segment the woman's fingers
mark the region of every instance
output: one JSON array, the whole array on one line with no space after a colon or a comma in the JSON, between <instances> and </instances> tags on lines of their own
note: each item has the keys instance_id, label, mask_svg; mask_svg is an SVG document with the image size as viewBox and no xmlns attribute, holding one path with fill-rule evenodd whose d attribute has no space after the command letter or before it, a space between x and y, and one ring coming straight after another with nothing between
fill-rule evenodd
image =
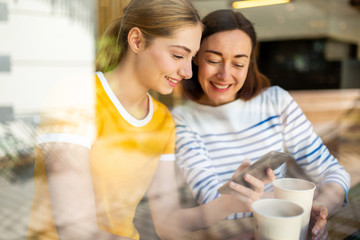
<instances>
[{"instance_id":1,"label":"woman's fingers","mask_svg":"<svg viewBox=\"0 0 360 240\"><path fill-rule=\"evenodd\" d=\"M251 188L246 187L240 184L236 183L232 181L229 182L229 187L234 190L231 194L239 200L250 204L260 198L264 192L264 185L271 182L275 180L275 175L272 169L268 168L267 171L267 177L264 179L259 179L255 177L250 174L245 174L244 179L245 181L251 185ZM240 177L241 172L242 172L251 165L251 161L249 159L245 159L238 168L234 174L235 175L239 175Z\"/></svg>"},{"instance_id":2,"label":"woman's fingers","mask_svg":"<svg viewBox=\"0 0 360 240\"><path fill-rule=\"evenodd\" d=\"M251 209L252 203L260 198L260 194L259 194L250 188L248 188L242 185L236 183L230 180L229 185L231 189L235 190L230 193L237 201L241 201L246 208L245 211L250 211Z\"/></svg>"},{"instance_id":3,"label":"woman's fingers","mask_svg":"<svg viewBox=\"0 0 360 240\"><path fill-rule=\"evenodd\" d=\"M315 222L314 223L311 233L312 233L312 239L327 239L328 235L326 226L327 222L328 211L326 207L324 206L318 205L314 205L312 206L311 219L312 217L311 222Z\"/></svg>"},{"instance_id":4,"label":"woman's fingers","mask_svg":"<svg viewBox=\"0 0 360 240\"><path fill-rule=\"evenodd\" d=\"M327 220L325 219L318 219L315 224L312 230L312 232L313 236L317 236L322 235L322 231L323 233L325 229L326 231L326 226Z\"/></svg>"},{"instance_id":5,"label":"woman's fingers","mask_svg":"<svg viewBox=\"0 0 360 240\"><path fill-rule=\"evenodd\" d=\"M247 168L251 165L251 160L249 159L245 159L245 161L244 159L238 168L237 171L241 171Z\"/></svg>"},{"instance_id":6,"label":"woman's fingers","mask_svg":"<svg viewBox=\"0 0 360 240\"><path fill-rule=\"evenodd\" d=\"M248 197L249 196L250 196L253 191L253 190L237 183L233 181L230 181L229 184L230 188L231 188L236 191L231 193L234 194L241 194Z\"/></svg>"},{"instance_id":7,"label":"woman's fingers","mask_svg":"<svg viewBox=\"0 0 360 240\"><path fill-rule=\"evenodd\" d=\"M313 204L311 212L311 217L317 220L318 219L325 219L325 221L328 216L328 211L326 207L322 205L319 205Z\"/></svg>"},{"instance_id":8,"label":"woman's fingers","mask_svg":"<svg viewBox=\"0 0 360 240\"><path fill-rule=\"evenodd\" d=\"M317 240L323 239L327 239L328 238L328 234L326 226L327 222L327 220L322 219L318 219L316 223L315 224L314 228L312 230L312 239Z\"/></svg>"},{"instance_id":9,"label":"woman's fingers","mask_svg":"<svg viewBox=\"0 0 360 240\"><path fill-rule=\"evenodd\" d=\"M255 192L259 193L261 195L263 193L264 187L264 182L257 178L256 178L253 176L249 174L247 174L244 176L244 180L250 184L251 184Z\"/></svg>"},{"instance_id":10,"label":"woman's fingers","mask_svg":"<svg viewBox=\"0 0 360 240\"><path fill-rule=\"evenodd\" d=\"M273 170L270 168L268 168L267 171L267 178L264 180L263 181L264 184L267 184L273 182L276 178L276 177Z\"/></svg>"},{"instance_id":11,"label":"woman's fingers","mask_svg":"<svg viewBox=\"0 0 360 240\"><path fill-rule=\"evenodd\" d=\"M231 191L231 195L239 201L243 202L247 209L247 210L251 210L251 206L253 202L259 199L263 195L264 191L264 185L271 182L275 180L275 175L272 169L268 168L267 171L267 177L264 179L259 179L255 177L250 174L245 174L244 180L252 186L250 188L242 185L232 181L229 182L229 187L235 191ZM241 176L241 173L251 165L251 161L249 159L245 159L234 173L234 177L235 175Z\"/></svg>"},{"instance_id":12,"label":"woman's fingers","mask_svg":"<svg viewBox=\"0 0 360 240\"><path fill-rule=\"evenodd\" d=\"M238 193L242 194L248 197L257 198L258 198L258 196L254 197L254 195L258 195L260 196L263 192L264 187L264 183L260 180L256 178L249 174L247 174L244 176L244 180L249 183L252 187L253 188L249 188L236 183L232 181L231 180L229 186Z\"/></svg>"}]
</instances>

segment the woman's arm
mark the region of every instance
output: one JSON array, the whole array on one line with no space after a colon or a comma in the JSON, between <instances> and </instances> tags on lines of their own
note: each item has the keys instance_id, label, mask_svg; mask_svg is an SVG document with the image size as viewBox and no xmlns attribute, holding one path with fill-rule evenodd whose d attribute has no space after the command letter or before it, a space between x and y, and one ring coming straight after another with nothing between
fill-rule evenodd
<instances>
[{"instance_id":1,"label":"woman's arm","mask_svg":"<svg viewBox=\"0 0 360 240\"><path fill-rule=\"evenodd\" d=\"M234 183L229 186L238 192L236 194L226 195L222 195L214 200L197 207L185 209L180 209L178 198L177 188L174 167L174 162L160 162L159 167L148 191L148 195L155 228L160 238L165 239L169 239L176 238L192 231L210 226L235 212L247 211L251 211L251 204L258 199L259 199L263 192L264 184L263 182L249 175L245 179L253 186L255 190ZM249 162L245 161L239 168L239 171L249 166ZM272 171L269 171L270 181L275 178Z\"/></svg>"},{"instance_id":2,"label":"woman's arm","mask_svg":"<svg viewBox=\"0 0 360 240\"><path fill-rule=\"evenodd\" d=\"M340 164L336 158L331 154L318 135L314 131L312 125L308 120L300 108L290 95L286 93L284 98L286 105L285 109L282 113L284 132L284 138L285 144L288 150L294 157L297 163L312 180L321 187L315 193L311 217L310 228L312 232L312 237L326 237L326 227L327 217L332 215L340 209L345 199L350 186L350 176Z\"/></svg>"},{"instance_id":3,"label":"woman's arm","mask_svg":"<svg viewBox=\"0 0 360 240\"><path fill-rule=\"evenodd\" d=\"M92 179L89 166L89 150L82 146L66 143L48 143L42 145L44 152L46 172L47 176L53 215L58 234L60 239L128 239L111 234L100 229L97 224L96 215L95 199L93 190Z\"/></svg>"},{"instance_id":4,"label":"woman's arm","mask_svg":"<svg viewBox=\"0 0 360 240\"><path fill-rule=\"evenodd\" d=\"M317 192L317 194L314 199L311 214L310 227L311 231L312 239L327 239L327 231L326 226L327 222L327 218L335 214L341 207L344 202L345 198L345 194L343 188L339 185L335 183L329 182L323 184Z\"/></svg>"},{"instance_id":5,"label":"woman's arm","mask_svg":"<svg viewBox=\"0 0 360 240\"><path fill-rule=\"evenodd\" d=\"M343 166L340 165L338 161L330 152L321 139L314 131L311 123L294 100L287 92L283 90L282 93L283 104L281 112L284 140L285 145L289 153L295 158L296 162L312 180L314 183L324 185L329 182L335 183L343 189L343 192L347 193L350 187L350 176L346 171Z\"/></svg>"},{"instance_id":6,"label":"woman's arm","mask_svg":"<svg viewBox=\"0 0 360 240\"><path fill-rule=\"evenodd\" d=\"M344 202L345 198L345 193L343 188L338 184L331 182L326 183L322 184L318 192L317 196L315 196L313 204L316 205L321 205L326 207L328 212L328 216L331 216L335 214L342 206Z\"/></svg>"}]
</instances>

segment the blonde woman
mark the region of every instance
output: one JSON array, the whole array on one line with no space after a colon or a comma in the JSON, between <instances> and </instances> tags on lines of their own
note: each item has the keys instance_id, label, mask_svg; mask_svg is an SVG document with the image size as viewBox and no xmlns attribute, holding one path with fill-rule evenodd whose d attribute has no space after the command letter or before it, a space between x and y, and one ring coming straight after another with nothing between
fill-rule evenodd
<instances>
[{"instance_id":1,"label":"blonde woman","mask_svg":"<svg viewBox=\"0 0 360 240\"><path fill-rule=\"evenodd\" d=\"M191 61L199 48L202 26L197 12L189 0L132 0L125 9L122 19L118 19L110 25L101 43L97 60L98 71L95 75L94 88L72 82L66 92L66 100L73 103L70 108L46 112L41 122L37 139L36 159L34 175L35 183L35 192L27 239L139 239L139 235L133 224L135 209L148 189L155 227L160 237L176 236L177 233L168 229L179 229L179 234L183 232L176 221L168 221L169 216L177 207L176 194L172 195L166 192L174 186L170 168L173 164L175 131L171 115L164 105L153 99L148 93L150 89L163 94L170 94L179 82L192 76ZM95 99L87 103L79 95L89 89L95 90L93 95ZM163 228L165 220L168 224L167 228ZM161 181L169 176L169 180ZM165 190L167 195L161 196ZM71 92L77 93L74 97Z\"/></svg>"}]
</instances>

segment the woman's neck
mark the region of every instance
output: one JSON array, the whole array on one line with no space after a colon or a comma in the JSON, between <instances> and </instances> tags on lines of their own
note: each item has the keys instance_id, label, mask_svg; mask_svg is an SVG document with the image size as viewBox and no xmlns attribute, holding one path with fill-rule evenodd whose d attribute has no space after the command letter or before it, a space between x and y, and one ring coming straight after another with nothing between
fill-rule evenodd
<instances>
[{"instance_id":1,"label":"woman's neck","mask_svg":"<svg viewBox=\"0 0 360 240\"><path fill-rule=\"evenodd\" d=\"M136 76L134 73L135 71L130 66L126 64L126 61L123 61L123 64L119 64L117 68L112 71L105 74L105 76L112 90L122 105L130 115L137 119L142 119L146 117L148 113L149 109L149 99L147 95L147 89L137 81Z\"/></svg>"}]
</instances>

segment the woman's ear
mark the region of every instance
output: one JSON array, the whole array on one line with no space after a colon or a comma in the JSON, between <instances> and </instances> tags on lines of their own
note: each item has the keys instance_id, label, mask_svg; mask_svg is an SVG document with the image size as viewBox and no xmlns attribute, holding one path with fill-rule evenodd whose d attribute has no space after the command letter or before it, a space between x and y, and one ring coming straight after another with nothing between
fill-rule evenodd
<instances>
[{"instance_id":1,"label":"woman's ear","mask_svg":"<svg viewBox=\"0 0 360 240\"><path fill-rule=\"evenodd\" d=\"M128 42L130 49L136 53L137 53L142 50L142 49L145 45L145 40L142 33L140 29L136 27L135 27L131 29L128 34Z\"/></svg>"}]
</instances>

